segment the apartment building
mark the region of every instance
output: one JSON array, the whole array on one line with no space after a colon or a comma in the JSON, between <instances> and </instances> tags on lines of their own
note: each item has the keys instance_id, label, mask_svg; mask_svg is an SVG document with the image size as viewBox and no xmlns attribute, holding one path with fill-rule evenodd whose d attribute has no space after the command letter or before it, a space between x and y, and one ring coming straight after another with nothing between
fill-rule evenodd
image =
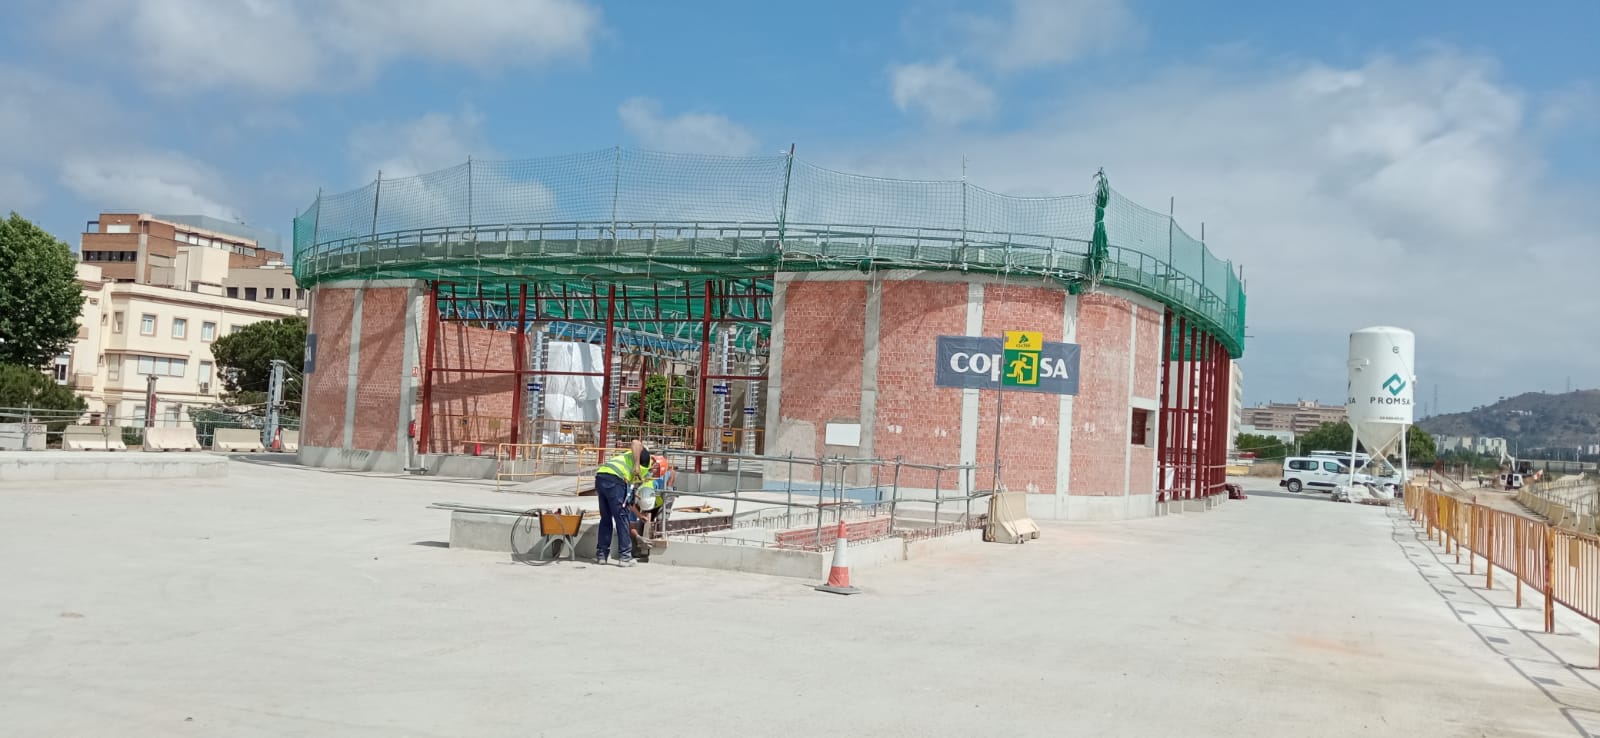
<instances>
[{"instance_id":1,"label":"apartment building","mask_svg":"<svg viewBox=\"0 0 1600 738\"><path fill-rule=\"evenodd\" d=\"M1243 409L1243 423L1262 430L1287 431L1299 437L1325 423L1339 423L1347 419L1345 406L1332 406L1322 405L1315 401L1299 401L1294 403L1271 403Z\"/></svg>"},{"instance_id":2,"label":"apartment building","mask_svg":"<svg viewBox=\"0 0 1600 738\"><path fill-rule=\"evenodd\" d=\"M204 216L165 216L142 213L103 213L95 220L88 221L80 242L81 261L100 267L103 281L140 284L295 307L303 311L306 307L306 292L297 285L281 250L280 237L268 231Z\"/></svg>"},{"instance_id":3,"label":"apartment building","mask_svg":"<svg viewBox=\"0 0 1600 738\"><path fill-rule=\"evenodd\" d=\"M259 321L293 317L300 312L295 306L232 298L225 295L108 279L99 264L81 263L76 268L85 299L78 335L68 354L58 358L55 369L58 380L71 385L87 401L90 421L142 426L147 415L160 424L174 425L187 420L186 408L217 403L220 384L210 346L217 338ZM209 283L226 270L204 255L171 268ZM156 408L147 408L148 377L155 377Z\"/></svg>"}]
</instances>

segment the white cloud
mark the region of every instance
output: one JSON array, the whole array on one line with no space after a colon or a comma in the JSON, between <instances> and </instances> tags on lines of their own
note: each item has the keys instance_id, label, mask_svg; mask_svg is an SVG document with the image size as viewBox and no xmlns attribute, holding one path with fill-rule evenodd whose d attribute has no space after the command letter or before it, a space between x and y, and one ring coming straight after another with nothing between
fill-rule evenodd
<instances>
[{"instance_id":1,"label":"white cloud","mask_svg":"<svg viewBox=\"0 0 1600 738\"><path fill-rule=\"evenodd\" d=\"M1600 269L1600 213L1581 205L1584 196L1546 174L1551 155L1543 146L1548 116L1531 104L1529 95L1499 79L1493 60L1441 51L1406 57L1380 57L1350 68L1245 60L1237 66L1176 68L1139 84L1091 90L1014 131L999 133L937 131L864 151L839 166L911 177L949 177L956 160L928 162L926 151L965 152L974 183L1020 194L1087 192L1095 169L1104 165L1116 190L1160 211L1175 194L1181 223L1198 236L1198 221L1206 220L1214 252L1248 267L1251 344L1246 366L1250 396L1342 398L1342 349L1347 331L1373 324L1396 324L1417 330L1424 396L1438 383L1447 408L1522 389L1558 388L1562 377L1600 374L1600 344L1572 340L1578 316L1600 314L1600 293L1587 284ZM1554 347L1531 363L1521 347ZM1315 356L1333 357L1309 372L1299 364Z\"/></svg>"},{"instance_id":2,"label":"white cloud","mask_svg":"<svg viewBox=\"0 0 1600 738\"><path fill-rule=\"evenodd\" d=\"M1142 25L1122 0L1013 0L1011 16L1003 19L990 17L962 18L961 22L971 35L971 53L998 69L1011 70L1068 62L1090 55L1107 52L1132 43L1142 35Z\"/></svg>"},{"instance_id":3,"label":"white cloud","mask_svg":"<svg viewBox=\"0 0 1600 738\"><path fill-rule=\"evenodd\" d=\"M996 106L996 97L993 91L976 78L960 69L952 58L936 63L917 63L891 66L889 70L892 96L897 107L903 112L919 112L938 124L952 125L987 117L993 113Z\"/></svg>"},{"instance_id":4,"label":"white cloud","mask_svg":"<svg viewBox=\"0 0 1600 738\"><path fill-rule=\"evenodd\" d=\"M407 177L465 163L469 156L494 156L483 131L484 115L469 107L457 113L432 112L408 121L368 124L357 127L350 136L350 156L357 166L358 180L371 180L381 170L385 179Z\"/></svg>"},{"instance_id":5,"label":"white cloud","mask_svg":"<svg viewBox=\"0 0 1600 738\"><path fill-rule=\"evenodd\" d=\"M205 165L177 153L116 153L70 155L61 165L60 182L80 197L106 209L203 214L226 219L238 218L239 210L215 198L225 189L218 174Z\"/></svg>"},{"instance_id":6,"label":"white cloud","mask_svg":"<svg viewBox=\"0 0 1600 738\"><path fill-rule=\"evenodd\" d=\"M710 113L684 113L674 116L665 116L658 101L648 98L636 97L624 101L617 110L623 129L646 149L680 153L705 153L731 155L744 155L754 152L760 141L747 129L724 116Z\"/></svg>"},{"instance_id":7,"label":"white cloud","mask_svg":"<svg viewBox=\"0 0 1600 738\"><path fill-rule=\"evenodd\" d=\"M585 58L600 27L600 12L583 0L415 0L403 4L350 0L73 0L58 7L57 38L75 52L99 53L112 63L138 65L152 86L169 93L240 90L277 94L345 87L366 81L398 58L417 57L482 69L538 65L561 59Z\"/></svg>"}]
</instances>

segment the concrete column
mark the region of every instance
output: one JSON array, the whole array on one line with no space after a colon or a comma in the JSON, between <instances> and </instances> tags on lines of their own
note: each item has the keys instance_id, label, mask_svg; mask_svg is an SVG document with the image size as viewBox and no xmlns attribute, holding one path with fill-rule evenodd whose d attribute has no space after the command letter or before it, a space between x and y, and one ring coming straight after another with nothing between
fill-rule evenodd
<instances>
[{"instance_id":1,"label":"concrete column","mask_svg":"<svg viewBox=\"0 0 1600 738\"><path fill-rule=\"evenodd\" d=\"M347 381L343 429L342 448L347 451L353 449L353 439L355 427L355 415L359 377L359 359L362 324L364 289L359 287L352 290L353 304L349 338L349 350L347 366Z\"/></svg>"},{"instance_id":2,"label":"concrete column","mask_svg":"<svg viewBox=\"0 0 1600 738\"><path fill-rule=\"evenodd\" d=\"M1071 453L1072 443L1074 396L1062 395L1058 397L1058 426L1055 518L1066 518L1066 498L1070 493L1072 462ZM1077 343L1078 296L1068 293L1064 297L1063 328L1062 342Z\"/></svg>"},{"instance_id":3,"label":"concrete column","mask_svg":"<svg viewBox=\"0 0 1600 738\"><path fill-rule=\"evenodd\" d=\"M782 403L782 385L787 281L782 274L778 274L773 281L769 351L764 429L768 454L775 453L780 437L779 431ZM787 464L767 463L764 478L771 480L788 480L789 469Z\"/></svg>"},{"instance_id":4,"label":"concrete column","mask_svg":"<svg viewBox=\"0 0 1600 738\"><path fill-rule=\"evenodd\" d=\"M1131 421L1138 362L1140 358L1137 353L1140 306L1136 303L1130 303L1131 315L1128 354L1128 389L1123 412ZM1123 481L1124 519L1133 517L1131 493L1131 463L1132 451L1130 426L1130 436L1124 440L1124 477Z\"/></svg>"},{"instance_id":5,"label":"concrete column","mask_svg":"<svg viewBox=\"0 0 1600 738\"><path fill-rule=\"evenodd\" d=\"M878 343L881 333L881 308L883 283L881 273L875 271L867 282L864 334L864 348L860 406L861 442L858 453L862 458L872 458L875 453L876 404L878 389L877 377L880 352ZM858 466L855 471L862 476L855 481L861 483L869 483L873 469Z\"/></svg>"},{"instance_id":6,"label":"concrete column","mask_svg":"<svg viewBox=\"0 0 1600 738\"><path fill-rule=\"evenodd\" d=\"M977 389L962 389L959 464L976 464L979 427L980 395ZM984 286L981 282L968 282L968 288L966 321L964 335L969 336L978 336L982 334ZM963 494L970 494L968 487L968 479L973 478L963 474L961 488Z\"/></svg>"},{"instance_id":7,"label":"concrete column","mask_svg":"<svg viewBox=\"0 0 1600 738\"><path fill-rule=\"evenodd\" d=\"M405 330L403 341L403 353L400 375L398 379L401 389L397 419L396 452L406 468L413 466L412 457L415 445L408 434L409 424L415 417L415 408L419 392L419 336L418 319L425 309L425 299L423 285L419 282L408 289L407 294Z\"/></svg>"}]
</instances>

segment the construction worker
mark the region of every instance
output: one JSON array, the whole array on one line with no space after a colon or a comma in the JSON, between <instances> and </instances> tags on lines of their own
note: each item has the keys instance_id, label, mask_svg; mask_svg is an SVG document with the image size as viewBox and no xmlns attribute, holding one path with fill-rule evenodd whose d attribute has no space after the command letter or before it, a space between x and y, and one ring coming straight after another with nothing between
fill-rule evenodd
<instances>
[{"instance_id":1,"label":"construction worker","mask_svg":"<svg viewBox=\"0 0 1600 738\"><path fill-rule=\"evenodd\" d=\"M595 491L600 504L601 519L597 534L595 562L604 565L609 558L613 534L617 537L618 566L629 567L634 565L630 527L629 506L634 488L649 481L651 456L642 441L634 440L630 449L607 460L596 472Z\"/></svg>"}]
</instances>

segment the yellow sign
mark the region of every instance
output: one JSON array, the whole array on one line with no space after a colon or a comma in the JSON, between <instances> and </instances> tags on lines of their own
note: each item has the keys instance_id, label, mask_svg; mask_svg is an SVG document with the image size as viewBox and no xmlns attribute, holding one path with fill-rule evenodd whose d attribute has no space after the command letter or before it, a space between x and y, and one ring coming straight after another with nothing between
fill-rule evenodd
<instances>
[{"instance_id":1,"label":"yellow sign","mask_svg":"<svg viewBox=\"0 0 1600 738\"><path fill-rule=\"evenodd\" d=\"M1042 332L1036 331L1005 331L1004 350L1011 350L1035 352L1041 351L1043 344Z\"/></svg>"}]
</instances>

